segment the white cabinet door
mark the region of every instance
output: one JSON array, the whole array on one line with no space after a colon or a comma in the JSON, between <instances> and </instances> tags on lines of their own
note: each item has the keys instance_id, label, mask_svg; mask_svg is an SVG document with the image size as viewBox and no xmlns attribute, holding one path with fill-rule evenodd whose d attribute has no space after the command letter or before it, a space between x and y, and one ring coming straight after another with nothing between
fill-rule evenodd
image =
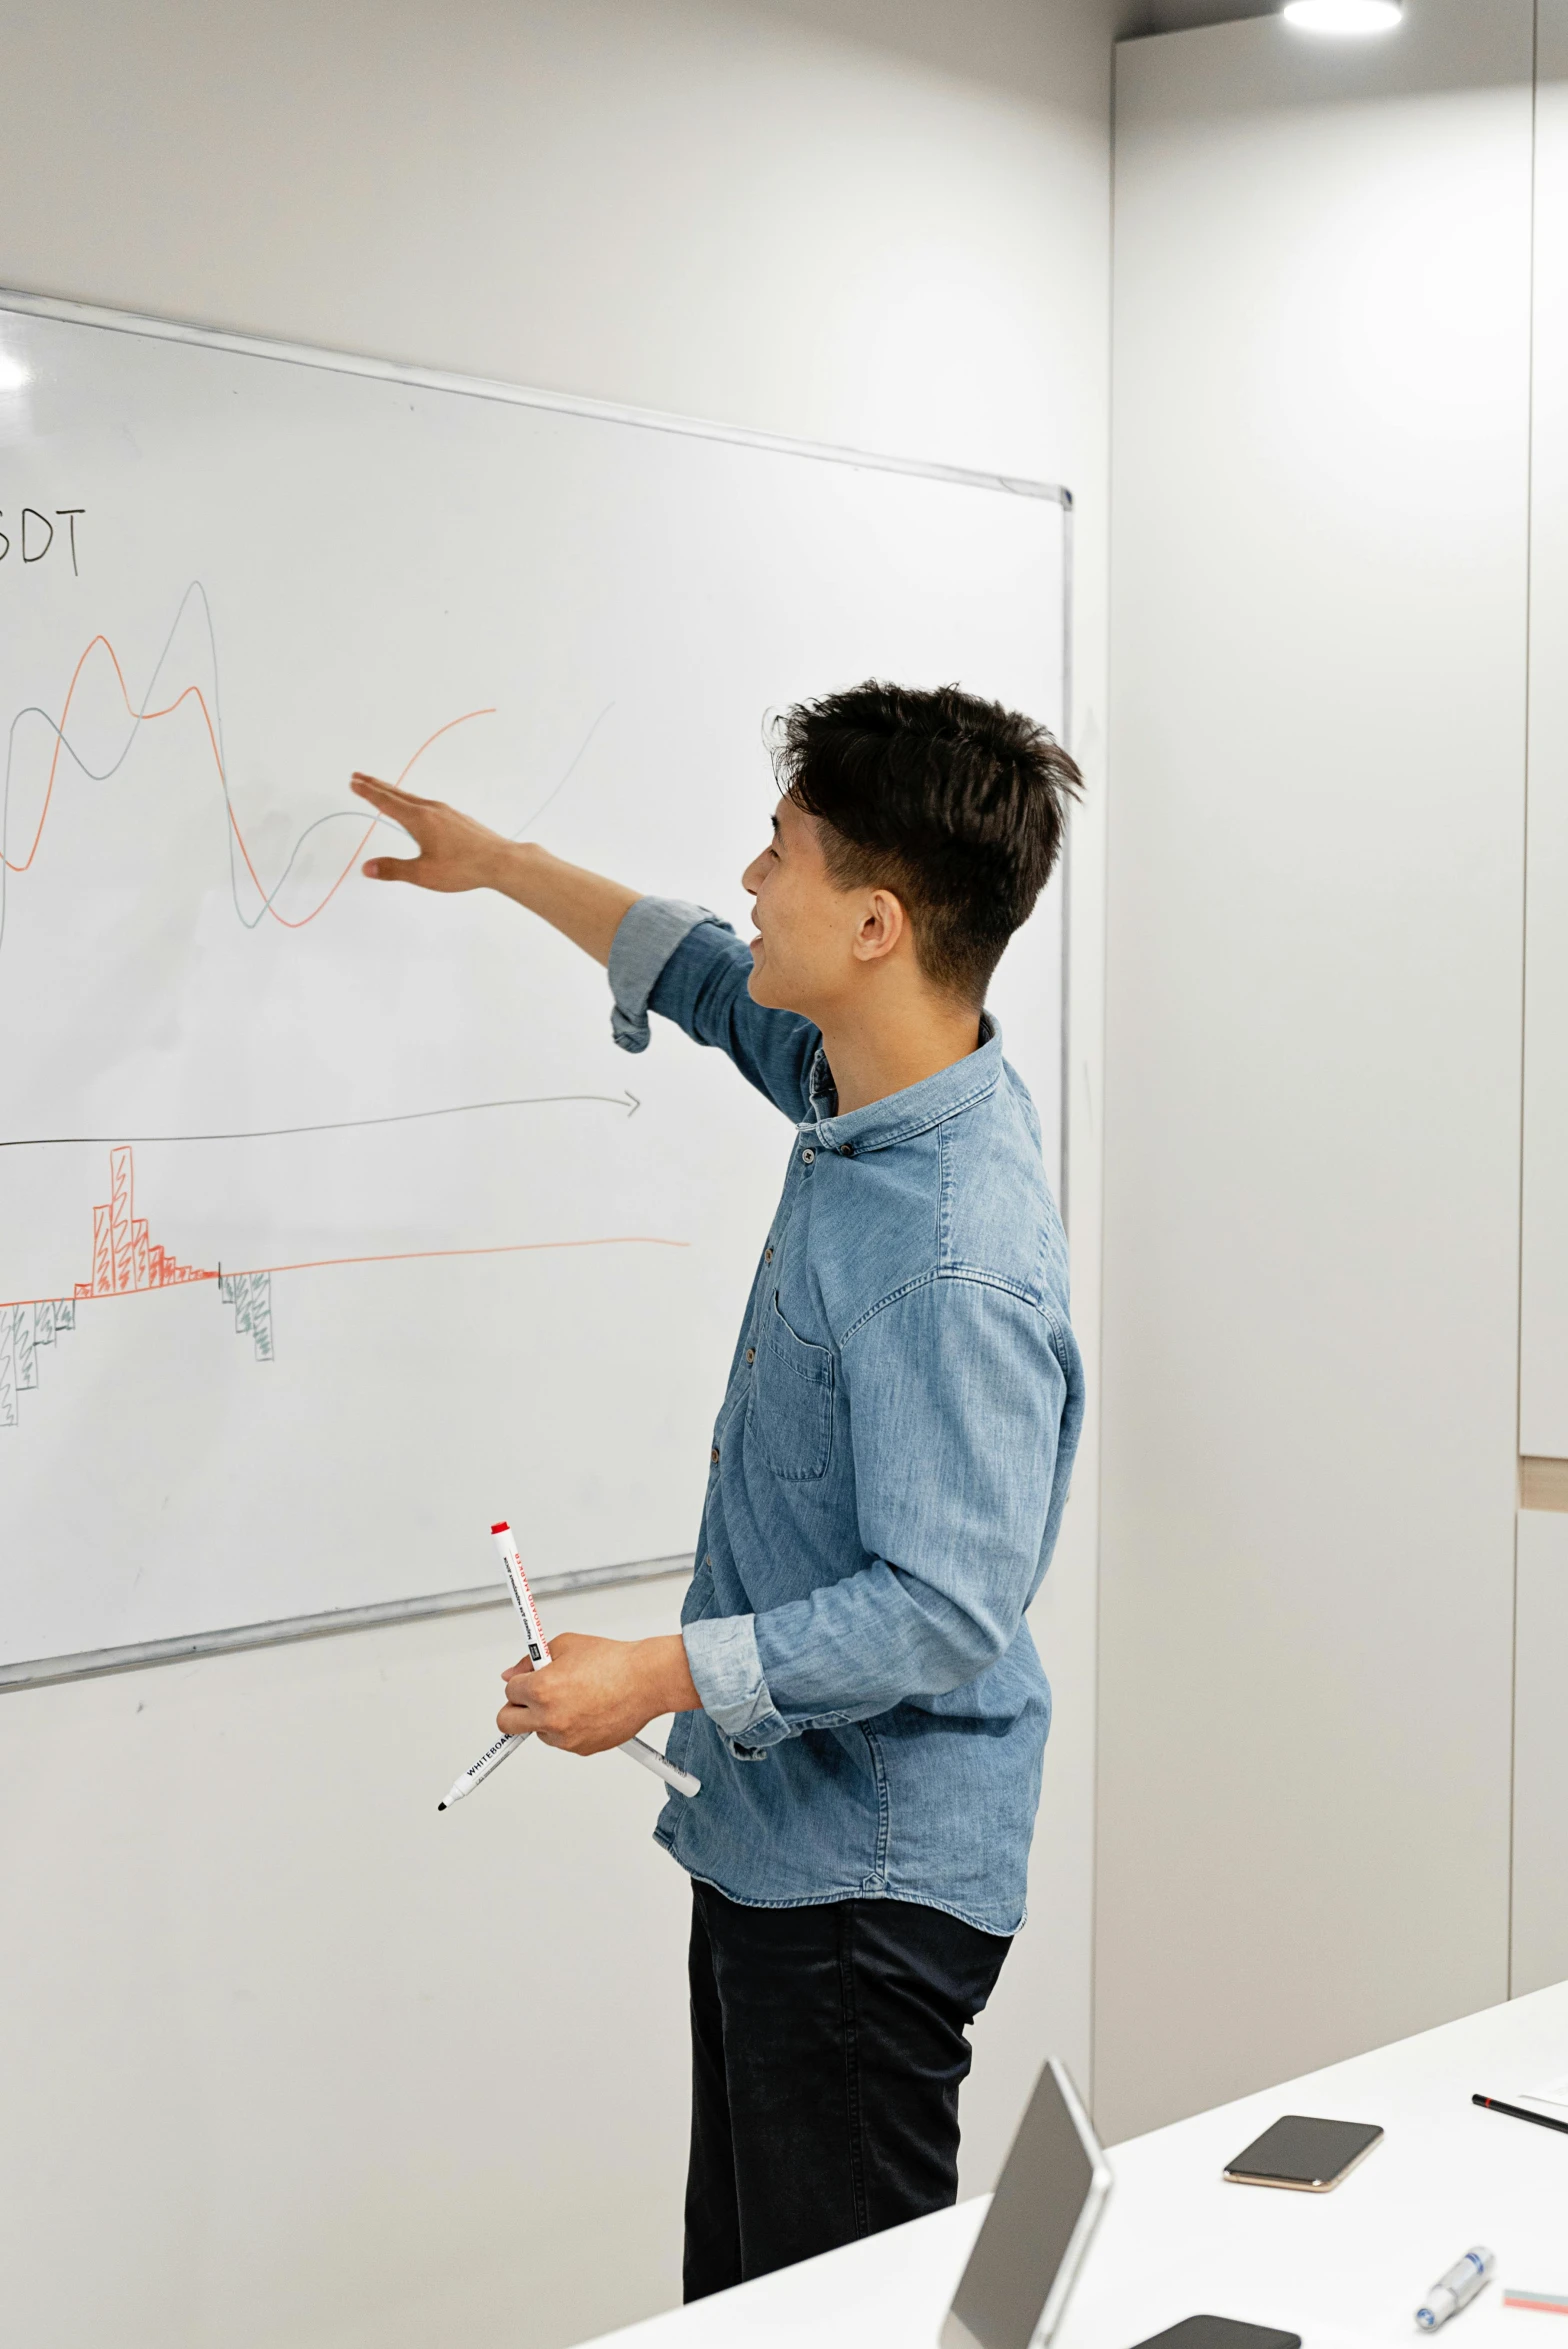
<instances>
[{"instance_id":1,"label":"white cabinet door","mask_svg":"<svg viewBox=\"0 0 1568 2349\"><path fill-rule=\"evenodd\" d=\"M1568 1978L1568 1514L1525 1512L1519 1523L1512 1992L1521 1995Z\"/></svg>"},{"instance_id":2,"label":"white cabinet door","mask_svg":"<svg viewBox=\"0 0 1568 2349\"><path fill-rule=\"evenodd\" d=\"M1568 1492L1568 1470L1532 1464L1568 1462L1568 0L1541 0L1537 123L1535 383L1532 488L1532 599L1521 1362L1521 1450L1528 1458L1524 1492L1560 1506ZM1519 1521L1512 1969L1515 1996L1568 1977L1568 1514L1526 1510Z\"/></svg>"},{"instance_id":3,"label":"white cabinet door","mask_svg":"<svg viewBox=\"0 0 1568 2349\"><path fill-rule=\"evenodd\" d=\"M1541 0L1537 153L1535 386L1532 482L1532 561L1525 1119L1521 1399L1521 1452L1568 1460L1568 0Z\"/></svg>"}]
</instances>

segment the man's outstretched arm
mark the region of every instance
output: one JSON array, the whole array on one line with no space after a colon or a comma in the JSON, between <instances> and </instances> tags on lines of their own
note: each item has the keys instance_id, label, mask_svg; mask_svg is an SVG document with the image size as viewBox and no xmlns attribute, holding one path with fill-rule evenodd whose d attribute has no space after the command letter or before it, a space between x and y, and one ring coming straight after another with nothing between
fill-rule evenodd
<instances>
[{"instance_id":1,"label":"man's outstretched arm","mask_svg":"<svg viewBox=\"0 0 1568 2349\"><path fill-rule=\"evenodd\" d=\"M539 916L606 968L621 919L642 893L565 861L536 844L515 842L453 808L358 773L351 779L354 792L408 833L420 852L413 858L376 856L361 868L370 879L403 882L442 893L491 888Z\"/></svg>"},{"instance_id":2,"label":"man's outstretched arm","mask_svg":"<svg viewBox=\"0 0 1568 2349\"><path fill-rule=\"evenodd\" d=\"M443 893L491 888L538 915L609 970L616 995L613 1031L622 1048L639 1052L648 1042L648 1008L658 991L657 1007L700 1043L724 1050L744 1076L792 1119L807 1107L806 1073L819 1038L817 1030L801 1016L757 1006L747 992L753 958L726 924L700 907L654 898L556 857L537 844L514 842L452 807L358 773L351 779L354 792L408 833L421 853L415 858L376 856L361 868L372 880L399 881ZM619 972L612 962L612 947L632 907L643 909L629 929ZM703 933L699 944L686 945L695 928Z\"/></svg>"}]
</instances>

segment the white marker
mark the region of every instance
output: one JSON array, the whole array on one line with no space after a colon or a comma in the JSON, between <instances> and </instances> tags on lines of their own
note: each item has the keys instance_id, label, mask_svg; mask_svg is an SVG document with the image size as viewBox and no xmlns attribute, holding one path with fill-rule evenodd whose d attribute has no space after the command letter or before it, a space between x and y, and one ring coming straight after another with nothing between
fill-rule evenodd
<instances>
[{"instance_id":1,"label":"white marker","mask_svg":"<svg viewBox=\"0 0 1568 2349\"><path fill-rule=\"evenodd\" d=\"M536 1605L507 1521L501 1521L490 1528L524 1629L528 1655L535 1671L548 1667L552 1660ZM635 1736L619 1745L620 1751L689 1799L701 1791L701 1780L670 1763L657 1749ZM501 1736L457 1781L437 1809L443 1811L468 1794L497 1768L531 1733Z\"/></svg>"},{"instance_id":2,"label":"white marker","mask_svg":"<svg viewBox=\"0 0 1568 2349\"><path fill-rule=\"evenodd\" d=\"M501 1560L511 1594L524 1627L528 1653L535 1670L552 1662L551 1654L518 1551L507 1521L501 1521L491 1527L492 1538Z\"/></svg>"},{"instance_id":3,"label":"white marker","mask_svg":"<svg viewBox=\"0 0 1568 2349\"><path fill-rule=\"evenodd\" d=\"M1496 2255L1487 2247L1476 2247L1467 2252L1429 2291L1425 2304L1416 2311L1416 2324L1425 2330L1435 2330L1466 2305L1479 2293L1495 2271Z\"/></svg>"},{"instance_id":4,"label":"white marker","mask_svg":"<svg viewBox=\"0 0 1568 2349\"><path fill-rule=\"evenodd\" d=\"M438 1807L438 1811L444 1811L469 1793L518 1748L526 1743L528 1732L515 1736L503 1735L458 1779Z\"/></svg>"}]
</instances>

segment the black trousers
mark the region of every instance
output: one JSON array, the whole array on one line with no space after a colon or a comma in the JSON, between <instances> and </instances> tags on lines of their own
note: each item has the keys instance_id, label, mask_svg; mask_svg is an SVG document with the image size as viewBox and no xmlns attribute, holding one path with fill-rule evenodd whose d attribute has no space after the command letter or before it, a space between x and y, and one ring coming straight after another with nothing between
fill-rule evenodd
<instances>
[{"instance_id":1,"label":"black trousers","mask_svg":"<svg viewBox=\"0 0 1568 2349\"><path fill-rule=\"evenodd\" d=\"M693 2055L692 2135L685 2218L684 2297L690 2301L953 2203L957 2199L958 2091L971 2063L965 2029L986 2003L1011 1943L922 1904L883 1899L778 1909L743 1906L695 1883L689 1966Z\"/></svg>"}]
</instances>

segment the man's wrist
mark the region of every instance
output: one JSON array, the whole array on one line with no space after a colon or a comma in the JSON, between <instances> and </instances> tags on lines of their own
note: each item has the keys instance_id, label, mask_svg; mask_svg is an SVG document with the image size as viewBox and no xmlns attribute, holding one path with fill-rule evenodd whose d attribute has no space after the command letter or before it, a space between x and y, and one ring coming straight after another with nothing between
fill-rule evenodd
<instances>
[{"instance_id":1,"label":"man's wrist","mask_svg":"<svg viewBox=\"0 0 1568 2349\"><path fill-rule=\"evenodd\" d=\"M534 887L543 864L555 861L548 851L535 842L498 842L493 855L493 868L487 876L487 885L531 911L538 910L534 904Z\"/></svg>"},{"instance_id":2,"label":"man's wrist","mask_svg":"<svg viewBox=\"0 0 1568 2349\"><path fill-rule=\"evenodd\" d=\"M646 1639L637 1643L635 1661L640 1695L649 1705L649 1719L675 1712L702 1710L702 1700L693 1682L682 1637L677 1633Z\"/></svg>"}]
</instances>

